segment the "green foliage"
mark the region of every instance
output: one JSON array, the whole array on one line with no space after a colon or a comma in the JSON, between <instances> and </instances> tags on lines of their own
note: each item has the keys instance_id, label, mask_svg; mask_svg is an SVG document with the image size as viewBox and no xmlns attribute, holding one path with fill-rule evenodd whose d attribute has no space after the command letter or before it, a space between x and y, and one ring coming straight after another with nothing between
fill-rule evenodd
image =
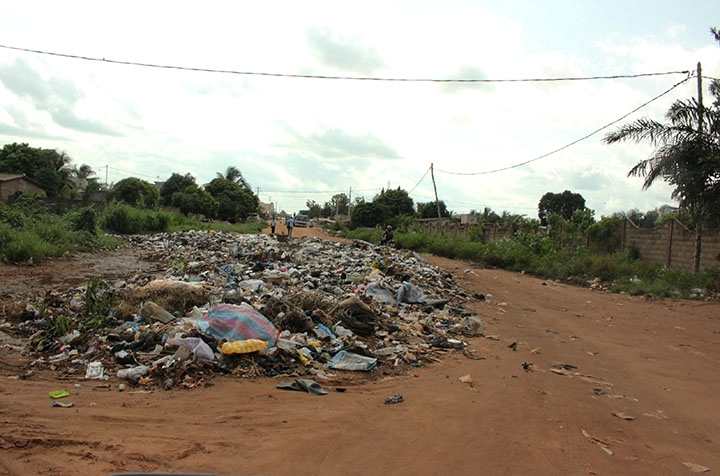
<instances>
[{"instance_id":1,"label":"green foliage","mask_svg":"<svg viewBox=\"0 0 720 476\"><path fill-rule=\"evenodd\" d=\"M0 201L0 223L4 223L14 228L22 228L25 224L27 218L25 214L17 207L12 207L5 204L4 202Z\"/></svg>"},{"instance_id":2,"label":"green foliage","mask_svg":"<svg viewBox=\"0 0 720 476\"><path fill-rule=\"evenodd\" d=\"M35 263L39 263L49 258L61 256L66 253L78 250L91 250L115 245L110 238L97 236L94 223L95 217L93 208L82 208L70 212L63 217L50 213L38 202L26 197L11 206L0 203L0 256L7 261L19 263L31 260Z\"/></svg>"},{"instance_id":3,"label":"green foliage","mask_svg":"<svg viewBox=\"0 0 720 476\"><path fill-rule=\"evenodd\" d=\"M97 225L96 212L94 207L84 207L70 211L66 216L66 218L70 223L73 230L86 232L92 235L97 235Z\"/></svg>"},{"instance_id":4,"label":"green foliage","mask_svg":"<svg viewBox=\"0 0 720 476\"><path fill-rule=\"evenodd\" d=\"M340 193L332 196L331 200L325 203L321 210L322 216L329 217L333 217L337 215L347 215L349 210L350 200L348 196L344 193ZM309 201L308 204L309 207Z\"/></svg>"},{"instance_id":5,"label":"green foliage","mask_svg":"<svg viewBox=\"0 0 720 476\"><path fill-rule=\"evenodd\" d=\"M372 243L379 243L382 235L383 231L379 229L366 227L361 227L359 228L355 228L351 230L347 230L343 232L342 236L349 239L360 240L366 241Z\"/></svg>"},{"instance_id":6,"label":"green foliage","mask_svg":"<svg viewBox=\"0 0 720 476\"><path fill-rule=\"evenodd\" d=\"M181 192L176 192L172 197L172 205L178 207L183 214L200 214L208 218L216 218L219 207L219 203L206 191L194 185L189 185Z\"/></svg>"},{"instance_id":7,"label":"green foliage","mask_svg":"<svg viewBox=\"0 0 720 476\"><path fill-rule=\"evenodd\" d=\"M212 222L208 222L202 221L196 218L188 218L182 215L173 215L173 220L168 230L169 232L193 230L211 230L233 232L244 234L259 234L268 224L262 221L255 221L244 223L236 223L232 224L228 223Z\"/></svg>"},{"instance_id":8,"label":"green foliage","mask_svg":"<svg viewBox=\"0 0 720 476\"><path fill-rule=\"evenodd\" d=\"M419 218L438 218L438 205L440 209L440 217L450 217L451 215L447 209L446 205L443 200L438 202L417 203L417 214Z\"/></svg>"},{"instance_id":9,"label":"green foliage","mask_svg":"<svg viewBox=\"0 0 720 476\"><path fill-rule=\"evenodd\" d=\"M158 206L160 194L156 187L148 182L134 177L130 177L119 181L109 190L108 199L111 201L123 202L138 208L153 209Z\"/></svg>"},{"instance_id":10,"label":"green foliage","mask_svg":"<svg viewBox=\"0 0 720 476\"><path fill-rule=\"evenodd\" d=\"M561 193L556 193L548 192L542 196L538 205L538 216L543 226L547 225L549 216L552 213L559 215L566 220L571 220L576 210L585 210L585 200L582 195L565 190Z\"/></svg>"},{"instance_id":11,"label":"green foliage","mask_svg":"<svg viewBox=\"0 0 720 476\"><path fill-rule=\"evenodd\" d=\"M110 204L106 207L100 220L101 227L106 230L114 233L123 234L138 234L162 232L167 231L170 224L173 220L173 214L167 212L163 212L137 209L123 203L119 203L115 202Z\"/></svg>"},{"instance_id":12,"label":"green foliage","mask_svg":"<svg viewBox=\"0 0 720 476\"><path fill-rule=\"evenodd\" d=\"M174 172L163 184L160 190L160 204L168 206L171 205L178 206L173 204L174 194L186 191L189 186L197 187L195 178L189 173L185 174L184 176Z\"/></svg>"},{"instance_id":13,"label":"green foliage","mask_svg":"<svg viewBox=\"0 0 720 476\"><path fill-rule=\"evenodd\" d=\"M87 284L85 295L84 304L79 314L81 324L84 328L97 329L105 327L110 324L108 316L113 305L114 296L108 290L101 288L101 282L99 278L94 278Z\"/></svg>"},{"instance_id":14,"label":"green foliage","mask_svg":"<svg viewBox=\"0 0 720 476\"><path fill-rule=\"evenodd\" d=\"M308 209L308 213L309 218L319 218L323 216L323 208L313 200L307 200L306 205ZM331 216L329 214L325 216Z\"/></svg>"},{"instance_id":15,"label":"green foliage","mask_svg":"<svg viewBox=\"0 0 720 476\"><path fill-rule=\"evenodd\" d=\"M376 202L367 202L356 205L352 208L351 217L351 222L354 227L364 227L371 228L385 223L386 217L389 214L387 208Z\"/></svg>"},{"instance_id":16,"label":"green foliage","mask_svg":"<svg viewBox=\"0 0 720 476\"><path fill-rule=\"evenodd\" d=\"M239 221L245 221L250 215L255 213L258 207L259 201L256 195L248 188L234 181L223 178L215 178L207 185L205 189L218 203L217 217L222 220L226 220L232 223Z\"/></svg>"},{"instance_id":17,"label":"green foliage","mask_svg":"<svg viewBox=\"0 0 720 476\"><path fill-rule=\"evenodd\" d=\"M384 190L374 198L373 202L386 208L388 217L394 217L403 215L414 216L414 209L413 200L406 191L399 187L395 189Z\"/></svg>"},{"instance_id":18,"label":"green foliage","mask_svg":"<svg viewBox=\"0 0 720 476\"><path fill-rule=\"evenodd\" d=\"M55 150L30 147L27 143L5 144L0 151L0 173L24 174L32 179L44 190L48 197L54 198L60 196L62 191L73 188L72 182L68 181L72 171L68 166L71 158L64 153L59 153Z\"/></svg>"},{"instance_id":19,"label":"green foliage","mask_svg":"<svg viewBox=\"0 0 720 476\"><path fill-rule=\"evenodd\" d=\"M598 251L611 253L619 251L621 244L621 228L623 220L619 215L615 214L608 217L602 217L601 220L589 226L586 231L588 237L592 248Z\"/></svg>"},{"instance_id":20,"label":"green foliage","mask_svg":"<svg viewBox=\"0 0 720 476\"><path fill-rule=\"evenodd\" d=\"M611 287L613 291L654 296L702 297L705 290L720 292L720 267L697 274L665 269L658 263L638 260L629 253L596 254L586 247L567 249L559 248L552 238L539 236L532 233L517 232L513 239L503 239L487 243L480 243L453 236L433 236L415 232L394 235L397 245L403 248L450 258L482 263L486 265L584 285L597 278ZM361 236L356 229L351 236Z\"/></svg>"}]
</instances>

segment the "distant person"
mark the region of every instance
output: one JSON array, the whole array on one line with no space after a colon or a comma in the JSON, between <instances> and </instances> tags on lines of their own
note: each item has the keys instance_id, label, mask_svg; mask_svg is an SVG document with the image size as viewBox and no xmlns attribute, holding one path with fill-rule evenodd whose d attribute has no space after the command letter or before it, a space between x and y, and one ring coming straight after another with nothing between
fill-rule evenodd
<instances>
[{"instance_id":1,"label":"distant person","mask_svg":"<svg viewBox=\"0 0 720 476\"><path fill-rule=\"evenodd\" d=\"M276 224L276 220L274 216L273 216L270 224L271 230L271 234L275 235Z\"/></svg>"},{"instance_id":2,"label":"distant person","mask_svg":"<svg viewBox=\"0 0 720 476\"><path fill-rule=\"evenodd\" d=\"M294 216L288 218L286 223L288 232L288 237L291 237L294 225Z\"/></svg>"},{"instance_id":3,"label":"distant person","mask_svg":"<svg viewBox=\"0 0 720 476\"><path fill-rule=\"evenodd\" d=\"M392 226L388 225L386 229L381 238L380 244L383 245L388 245L392 243L394 237L393 232Z\"/></svg>"}]
</instances>

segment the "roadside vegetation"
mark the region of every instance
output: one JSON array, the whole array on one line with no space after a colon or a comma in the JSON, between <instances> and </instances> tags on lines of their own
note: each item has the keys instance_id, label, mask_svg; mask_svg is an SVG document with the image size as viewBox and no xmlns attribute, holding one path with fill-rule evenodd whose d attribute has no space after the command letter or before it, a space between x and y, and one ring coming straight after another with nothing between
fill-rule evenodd
<instances>
[{"instance_id":1,"label":"roadside vegetation","mask_svg":"<svg viewBox=\"0 0 720 476\"><path fill-rule=\"evenodd\" d=\"M240 233L259 233L266 224L262 222L232 223L224 222L210 222L167 211L139 209L123 203L113 202L100 211L91 206L74 208L62 215L51 212L42 199L24 198L10 205L0 202L0 259L13 263L38 264L48 259L60 257L78 251L94 251L114 248L122 243L115 235L144 234L188 230L211 230L234 231Z\"/></svg>"},{"instance_id":2,"label":"roadside vegetation","mask_svg":"<svg viewBox=\"0 0 720 476\"><path fill-rule=\"evenodd\" d=\"M532 232L516 231L512 237L486 242L469 232L467 236L433 235L422 233L416 225L398 229L394 234L396 246L400 248L468 262L476 266L499 268L582 286L590 286L633 295L698 299L716 297L720 292L720 268L690 272L668 269L656 262L641 260L635 247L631 245L623 252L613 250L612 236L606 231L618 222L618 215L600 220L586 229L583 234L563 235L548 234L544 236ZM354 228L334 226L333 230L346 238L364 240L378 245L383 231L378 228ZM607 238L605 242L600 239L600 246L589 247L584 245L586 234ZM549 218L557 225L564 219L552 214ZM573 229L572 224L565 222L565 228Z\"/></svg>"}]
</instances>

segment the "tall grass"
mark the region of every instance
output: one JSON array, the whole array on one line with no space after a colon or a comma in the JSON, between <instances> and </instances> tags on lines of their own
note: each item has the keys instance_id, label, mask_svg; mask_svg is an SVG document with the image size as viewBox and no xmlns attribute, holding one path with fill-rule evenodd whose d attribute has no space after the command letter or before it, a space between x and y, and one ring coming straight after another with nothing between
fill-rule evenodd
<instances>
[{"instance_id":1,"label":"tall grass","mask_svg":"<svg viewBox=\"0 0 720 476\"><path fill-rule=\"evenodd\" d=\"M395 234L396 243L403 248L450 258L482 263L488 266L529 273L537 276L585 285L590 281L599 279L614 291L647 296L697 298L720 294L720 267L695 273L666 269L659 263L640 260L630 253L619 252L606 254L594 252L586 247L580 246L570 249L560 247L548 237L519 233L513 238L484 243L454 236L430 235L417 232Z\"/></svg>"}]
</instances>

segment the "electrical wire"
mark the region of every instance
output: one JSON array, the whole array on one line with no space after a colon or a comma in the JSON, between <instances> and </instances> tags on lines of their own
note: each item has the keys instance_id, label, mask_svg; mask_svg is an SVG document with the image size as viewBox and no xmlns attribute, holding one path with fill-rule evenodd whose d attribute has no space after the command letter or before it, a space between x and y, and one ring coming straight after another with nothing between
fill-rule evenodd
<instances>
[{"instance_id":1,"label":"electrical wire","mask_svg":"<svg viewBox=\"0 0 720 476\"><path fill-rule=\"evenodd\" d=\"M679 71L671 71L620 75L576 77L540 78L499 79L464 79L442 78L399 78L365 77L318 75L260 72L244 71L168 65L119 60L62 53L5 45L0 45L0 48L12 50L59 57L89 61L154 68L213 73L290 78L304 79L374 81L391 82L424 82L447 83L500 83L533 82L583 81L592 80L629 79L678 74L690 74L689 70Z\"/></svg>"},{"instance_id":2,"label":"electrical wire","mask_svg":"<svg viewBox=\"0 0 720 476\"><path fill-rule=\"evenodd\" d=\"M548 157L579 143L623 120L632 114L645 107L655 101L666 95L679 86L693 77L689 75L688 77L677 83L670 88L615 120L572 142L552 151L535 158L519 163L505 167L481 172L458 172L435 169L436 173L437 172L453 175L469 176L490 174L517 168Z\"/></svg>"},{"instance_id":3,"label":"electrical wire","mask_svg":"<svg viewBox=\"0 0 720 476\"><path fill-rule=\"evenodd\" d=\"M408 195L414 191L420 184L425 178L430 171L431 170L430 166L422 177L417 183L408 193Z\"/></svg>"}]
</instances>

